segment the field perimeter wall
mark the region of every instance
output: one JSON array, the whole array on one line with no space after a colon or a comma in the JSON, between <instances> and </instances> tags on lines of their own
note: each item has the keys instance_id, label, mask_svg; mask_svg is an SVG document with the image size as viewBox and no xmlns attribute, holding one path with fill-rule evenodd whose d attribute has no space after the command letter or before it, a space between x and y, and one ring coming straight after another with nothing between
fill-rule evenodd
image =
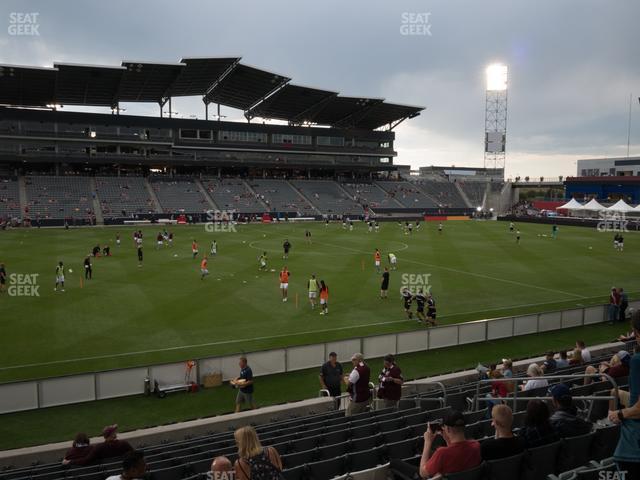
<instances>
[{"instance_id":1,"label":"field perimeter wall","mask_svg":"<svg viewBox=\"0 0 640 480\"><path fill-rule=\"evenodd\" d=\"M322 343L251 352L247 356L255 377L319 367L331 351L335 351L340 361L348 361L354 352L362 352L366 358L377 358L389 353L400 354L430 350L601 323L606 321L606 305L600 305L572 309L475 321L419 330L340 340ZM0 414L141 394L145 392L145 379L149 378L152 386L156 380L162 385L184 383L186 362L180 362L73 375L10 383L0 384ZM225 381L238 376L238 354L197 359L194 378L201 384L205 375L220 371ZM632 301L629 306L640 309L640 301Z\"/></svg>"}]
</instances>

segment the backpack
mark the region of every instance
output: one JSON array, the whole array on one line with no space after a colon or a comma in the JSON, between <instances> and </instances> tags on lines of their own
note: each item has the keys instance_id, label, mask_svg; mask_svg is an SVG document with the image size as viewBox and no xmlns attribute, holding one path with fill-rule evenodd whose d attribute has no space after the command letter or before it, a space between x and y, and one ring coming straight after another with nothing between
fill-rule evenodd
<instances>
[{"instance_id":1,"label":"backpack","mask_svg":"<svg viewBox=\"0 0 640 480\"><path fill-rule=\"evenodd\" d=\"M269 459L265 450L263 450L261 454L246 460L250 468L250 476L251 480L284 480L284 477L281 472Z\"/></svg>"}]
</instances>

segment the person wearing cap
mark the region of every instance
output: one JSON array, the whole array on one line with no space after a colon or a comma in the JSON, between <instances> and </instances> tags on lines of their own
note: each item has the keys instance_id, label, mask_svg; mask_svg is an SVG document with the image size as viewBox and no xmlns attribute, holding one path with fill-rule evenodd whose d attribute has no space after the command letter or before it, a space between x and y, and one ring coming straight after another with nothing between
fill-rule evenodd
<instances>
[{"instance_id":1,"label":"person wearing cap","mask_svg":"<svg viewBox=\"0 0 640 480\"><path fill-rule=\"evenodd\" d=\"M123 459L122 466L122 474L110 476L105 480L133 480L144 479L146 473L147 465L144 458L144 452L137 450L133 450L128 452Z\"/></svg>"},{"instance_id":2,"label":"person wearing cap","mask_svg":"<svg viewBox=\"0 0 640 480\"><path fill-rule=\"evenodd\" d=\"M565 384L561 383L553 386L549 392L552 397L552 401L555 411L550 418L550 423L561 438L572 437L589 433L592 429L592 423L577 416L577 409L573 403L571 392L569 387Z\"/></svg>"},{"instance_id":3,"label":"person wearing cap","mask_svg":"<svg viewBox=\"0 0 640 480\"><path fill-rule=\"evenodd\" d=\"M377 394L378 398L382 400L383 408L393 408L397 407L401 396L402 385L404 381L401 370L395 363L395 358L391 353L384 356L384 366L378 378L379 380L379 385Z\"/></svg>"},{"instance_id":4,"label":"person wearing cap","mask_svg":"<svg viewBox=\"0 0 640 480\"><path fill-rule=\"evenodd\" d=\"M619 470L628 472L626 478L631 479L640 478L640 433L640 353L636 353L630 358L629 390L626 394L626 408L611 409L608 414L608 419L612 422L621 425L619 440L613 457L618 466ZM640 346L640 310L636 310L632 315L631 323L636 342ZM624 391L619 391L620 395Z\"/></svg>"},{"instance_id":5,"label":"person wearing cap","mask_svg":"<svg viewBox=\"0 0 640 480\"><path fill-rule=\"evenodd\" d=\"M609 362L601 362L598 368L590 365L585 370L585 374L593 375L598 373L605 374L613 378L618 378L627 377L629 374L629 365L631 357L627 351L621 350L614 355ZM596 377L585 377L584 382L585 385L591 384ZM606 381L607 377L601 377L600 381Z\"/></svg>"},{"instance_id":6,"label":"person wearing cap","mask_svg":"<svg viewBox=\"0 0 640 480\"><path fill-rule=\"evenodd\" d=\"M434 431L429 423L424 435L424 445L420 463L419 472L422 478L429 478L439 475L445 476L449 474L461 472L477 467L482 461L480 444L475 440L466 440L465 435L465 422L462 412L453 410L443 420L442 429ZM433 454L431 453L433 442L440 434L445 441L447 446L438 448Z\"/></svg>"},{"instance_id":7,"label":"person wearing cap","mask_svg":"<svg viewBox=\"0 0 640 480\"><path fill-rule=\"evenodd\" d=\"M328 390L330 396L336 399L336 408L339 404L338 398L341 394L341 386L343 375L343 367L337 360L337 356L336 352L330 352L328 361L322 365L319 377L320 383L322 389Z\"/></svg>"},{"instance_id":8,"label":"person wearing cap","mask_svg":"<svg viewBox=\"0 0 640 480\"><path fill-rule=\"evenodd\" d=\"M520 437L514 435L512 430L513 418L512 410L509 406L500 404L501 405L495 405L491 412L491 424L495 430L495 437L482 442L481 447L481 455L483 460L494 460L513 456L523 452L525 448L525 441Z\"/></svg>"},{"instance_id":9,"label":"person wearing cap","mask_svg":"<svg viewBox=\"0 0 640 480\"><path fill-rule=\"evenodd\" d=\"M550 351L546 353L545 359L542 365L541 366L542 371L543 369L544 374L548 374L555 371L557 367L557 364L554 358L554 352Z\"/></svg>"},{"instance_id":10,"label":"person wearing cap","mask_svg":"<svg viewBox=\"0 0 640 480\"><path fill-rule=\"evenodd\" d=\"M352 364L354 368L348 377L345 377L345 382L347 386L347 390L350 396L350 401L345 413L346 416L350 416L367 411L371 395L369 388L370 372L370 368L364 361L362 353L355 353L351 359Z\"/></svg>"},{"instance_id":11,"label":"person wearing cap","mask_svg":"<svg viewBox=\"0 0 640 480\"><path fill-rule=\"evenodd\" d=\"M109 458L120 457L134 450L129 443L117 438L118 425L116 424L105 426L102 433L104 441L94 447L90 453L81 459L63 460L63 464L86 465L96 463Z\"/></svg>"}]
</instances>

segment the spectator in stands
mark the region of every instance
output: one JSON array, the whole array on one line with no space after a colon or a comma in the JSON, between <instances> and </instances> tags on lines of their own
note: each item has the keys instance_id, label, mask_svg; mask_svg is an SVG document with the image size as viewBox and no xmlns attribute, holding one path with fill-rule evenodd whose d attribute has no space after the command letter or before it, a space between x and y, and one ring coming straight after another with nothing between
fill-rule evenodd
<instances>
[{"instance_id":1,"label":"spectator in stands","mask_svg":"<svg viewBox=\"0 0 640 480\"><path fill-rule=\"evenodd\" d=\"M550 419L550 422L558 435L563 438L576 436L585 434L590 432L592 427L591 423L577 416L577 409L573 402L570 388L565 384L557 384L550 389L550 393L553 398L552 402L555 410Z\"/></svg>"},{"instance_id":2,"label":"spectator in stands","mask_svg":"<svg viewBox=\"0 0 640 480\"><path fill-rule=\"evenodd\" d=\"M598 368L590 365L586 367L585 374L598 374L596 373L606 374L613 378L627 377L629 374L629 365L631 357L626 350L621 350L614 355L609 362L601 362ZM584 384L587 385L593 382L593 379L598 377L585 377ZM606 377L601 377L601 381L606 380Z\"/></svg>"},{"instance_id":3,"label":"spectator in stands","mask_svg":"<svg viewBox=\"0 0 640 480\"><path fill-rule=\"evenodd\" d=\"M144 479L147 466L144 457L144 452L137 450L132 450L125 455L122 464L122 474L110 476L105 480L133 480Z\"/></svg>"},{"instance_id":4,"label":"spectator in stands","mask_svg":"<svg viewBox=\"0 0 640 480\"><path fill-rule=\"evenodd\" d=\"M238 459L235 463L234 469L237 480L264 479L273 479L280 478L279 474L282 470L282 462L277 450L272 447L263 448L253 427L249 426L244 426L235 431L234 436L238 450Z\"/></svg>"},{"instance_id":5,"label":"spectator in stands","mask_svg":"<svg viewBox=\"0 0 640 480\"><path fill-rule=\"evenodd\" d=\"M533 389L540 388L548 386L548 381L545 379L534 379L526 381L520 388L524 391L528 391ZM528 366L527 373L527 377L542 377L543 373L540 367L535 363L533 363Z\"/></svg>"},{"instance_id":6,"label":"spectator in stands","mask_svg":"<svg viewBox=\"0 0 640 480\"><path fill-rule=\"evenodd\" d=\"M614 454L614 458L620 470L628 472L626 478L633 479L640 478L640 434L640 353L635 353L631 359L630 363L629 386L629 392L619 391L621 401L626 398L626 407L618 410L611 409L608 414L608 419L613 422L621 424L621 431L617 446ZM640 345L640 310L636 310L632 316L632 326L637 345Z\"/></svg>"},{"instance_id":7,"label":"spectator in stands","mask_svg":"<svg viewBox=\"0 0 640 480\"><path fill-rule=\"evenodd\" d=\"M581 352L582 361L587 363L591 362L591 358L592 358L590 351L586 348L585 342L583 340L580 340L576 341L576 349L579 349Z\"/></svg>"},{"instance_id":8,"label":"spectator in stands","mask_svg":"<svg viewBox=\"0 0 640 480\"><path fill-rule=\"evenodd\" d=\"M519 435L525 440L526 448L532 448L548 444L559 440L559 437L553 428L550 422L550 412L546 403L537 399L528 401L524 424L524 428L520 430Z\"/></svg>"},{"instance_id":9,"label":"spectator in stands","mask_svg":"<svg viewBox=\"0 0 640 480\"><path fill-rule=\"evenodd\" d=\"M549 374L555 371L557 367L557 364L554 358L554 352L551 351L546 353L544 362L541 366L542 372L543 370L544 374Z\"/></svg>"},{"instance_id":10,"label":"spectator in stands","mask_svg":"<svg viewBox=\"0 0 640 480\"><path fill-rule=\"evenodd\" d=\"M117 438L118 424L104 427L102 434L105 442L96 445L88 455L80 459L70 460L63 460L63 464L86 465L99 462L105 459L110 458L120 457L134 450L129 443Z\"/></svg>"},{"instance_id":11,"label":"spectator in stands","mask_svg":"<svg viewBox=\"0 0 640 480\"><path fill-rule=\"evenodd\" d=\"M581 348L576 347L572 352L569 361L569 365L572 366L581 365L585 362L584 361Z\"/></svg>"},{"instance_id":12,"label":"spectator in stands","mask_svg":"<svg viewBox=\"0 0 640 480\"><path fill-rule=\"evenodd\" d=\"M463 414L458 411L453 411L445 417L440 431L433 429L432 425L428 424L424 437L424 446L420 462L419 473L424 478L429 478L438 475L445 475L465 471L478 466L482 462L480 444L474 440L467 440L464 433L465 423ZM446 443L446 447L441 447L431 453L433 443L438 435L442 436Z\"/></svg>"},{"instance_id":13,"label":"spectator in stands","mask_svg":"<svg viewBox=\"0 0 640 480\"><path fill-rule=\"evenodd\" d=\"M621 301L619 291L614 287L612 287L610 293L609 297L608 312L608 316L609 324L612 325L619 319L620 301Z\"/></svg>"},{"instance_id":14,"label":"spectator in stands","mask_svg":"<svg viewBox=\"0 0 640 480\"><path fill-rule=\"evenodd\" d=\"M93 447L90 444L90 440L88 436L84 433L78 433L75 437L71 448L65 453L64 460L70 461L75 460L79 460L84 458L91 453Z\"/></svg>"},{"instance_id":15,"label":"spectator in stands","mask_svg":"<svg viewBox=\"0 0 640 480\"><path fill-rule=\"evenodd\" d=\"M370 369L366 364L361 353L355 353L351 358L353 369L349 376L344 378L347 385L347 390L350 396L350 401L345 413L348 416L364 412L367 410L371 394L369 389Z\"/></svg>"},{"instance_id":16,"label":"spectator in stands","mask_svg":"<svg viewBox=\"0 0 640 480\"><path fill-rule=\"evenodd\" d=\"M506 405L496 405L493 409L491 415L492 420L491 424L495 429L495 437L482 442L481 447L481 455L483 460L492 460L509 457L523 452L525 448L525 441L520 437L514 436L512 431L513 419L512 409Z\"/></svg>"},{"instance_id":17,"label":"spectator in stands","mask_svg":"<svg viewBox=\"0 0 640 480\"><path fill-rule=\"evenodd\" d=\"M341 387L343 375L343 369L342 364L337 361L337 354L334 352L330 352L328 361L323 364L321 368L320 377L319 375L321 388L329 391L329 395L339 401L338 397L341 395ZM338 402L336 402L336 407L338 406Z\"/></svg>"},{"instance_id":18,"label":"spectator in stands","mask_svg":"<svg viewBox=\"0 0 640 480\"><path fill-rule=\"evenodd\" d=\"M502 371L502 375L506 378L511 378L513 377L513 373L512 368L513 364L511 359L503 359Z\"/></svg>"},{"instance_id":19,"label":"spectator in stands","mask_svg":"<svg viewBox=\"0 0 640 480\"><path fill-rule=\"evenodd\" d=\"M231 462L227 457L223 456L219 456L214 458L212 462L211 467L212 478L215 480L220 477L230 479L233 474L234 470L233 464ZM227 474L227 476L217 475L223 473Z\"/></svg>"},{"instance_id":20,"label":"spectator in stands","mask_svg":"<svg viewBox=\"0 0 640 480\"><path fill-rule=\"evenodd\" d=\"M559 369L565 368L569 366L569 363L566 350L563 350L558 353L559 358L555 359L556 363L556 368Z\"/></svg>"},{"instance_id":21,"label":"spectator in stands","mask_svg":"<svg viewBox=\"0 0 640 480\"><path fill-rule=\"evenodd\" d=\"M383 408L397 407L401 396L402 385L404 381L401 370L395 363L395 358L391 353L384 356L384 366L378 378L379 379L378 398L382 400Z\"/></svg>"}]
</instances>

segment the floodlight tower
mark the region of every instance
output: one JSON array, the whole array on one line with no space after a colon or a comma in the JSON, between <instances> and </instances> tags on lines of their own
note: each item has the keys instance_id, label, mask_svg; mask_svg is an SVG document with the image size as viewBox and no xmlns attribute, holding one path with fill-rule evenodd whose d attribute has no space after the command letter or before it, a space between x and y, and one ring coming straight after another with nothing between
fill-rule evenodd
<instances>
[{"instance_id":1,"label":"floodlight tower","mask_svg":"<svg viewBox=\"0 0 640 480\"><path fill-rule=\"evenodd\" d=\"M507 87L508 69L506 65L498 64L491 64L486 70L485 131L484 167L489 168L504 169L506 156L507 110Z\"/></svg>"}]
</instances>

